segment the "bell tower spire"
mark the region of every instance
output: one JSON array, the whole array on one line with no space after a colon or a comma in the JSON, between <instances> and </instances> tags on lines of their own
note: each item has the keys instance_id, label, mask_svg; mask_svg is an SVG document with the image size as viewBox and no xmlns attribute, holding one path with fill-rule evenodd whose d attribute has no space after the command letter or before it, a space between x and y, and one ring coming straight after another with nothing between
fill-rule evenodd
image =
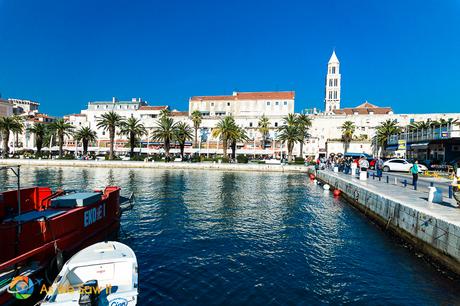
<instances>
[{"instance_id":1,"label":"bell tower spire","mask_svg":"<svg viewBox=\"0 0 460 306\"><path fill-rule=\"evenodd\" d=\"M333 110L340 109L340 102L341 84L340 63L338 59L334 50L329 60L328 65L328 70L326 78L325 91L325 113L333 113Z\"/></svg>"}]
</instances>

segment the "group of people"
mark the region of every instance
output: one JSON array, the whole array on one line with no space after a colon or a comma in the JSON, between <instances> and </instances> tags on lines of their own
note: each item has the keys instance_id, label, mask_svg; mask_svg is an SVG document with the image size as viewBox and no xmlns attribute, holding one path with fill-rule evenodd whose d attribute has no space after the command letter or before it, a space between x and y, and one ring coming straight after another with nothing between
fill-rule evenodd
<instances>
[{"instance_id":1,"label":"group of people","mask_svg":"<svg viewBox=\"0 0 460 306\"><path fill-rule=\"evenodd\" d=\"M357 174L357 169L360 171L366 171L370 168L370 164L368 160L363 155L359 158L355 158L347 156L330 156L329 158L323 157L318 158L316 162L316 168L321 170L322 169L327 169L334 170L335 167L338 172L342 172L346 174ZM383 171L383 167L384 161L380 158L378 158L375 163L375 168L377 172L377 176L381 178Z\"/></svg>"}]
</instances>

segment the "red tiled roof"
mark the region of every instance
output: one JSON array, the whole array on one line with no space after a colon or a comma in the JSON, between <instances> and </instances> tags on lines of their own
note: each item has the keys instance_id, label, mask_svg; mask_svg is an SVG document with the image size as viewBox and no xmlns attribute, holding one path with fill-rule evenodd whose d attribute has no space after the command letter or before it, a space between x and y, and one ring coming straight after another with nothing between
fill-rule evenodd
<instances>
[{"instance_id":1,"label":"red tiled roof","mask_svg":"<svg viewBox=\"0 0 460 306\"><path fill-rule=\"evenodd\" d=\"M237 92L233 95L227 96L194 96L190 98L191 101L222 100L246 100L277 99L281 99L279 100L285 99L289 100L294 99L295 95L295 91L287 91L285 92Z\"/></svg>"},{"instance_id":2,"label":"red tiled roof","mask_svg":"<svg viewBox=\"0 0 460 306\"><path fill-rule=\"evenodd\" d=\"M190 114L186 111L174 111L169 114L172 116L187 116Z\"/></svg>"},{"instance_id":3,"label":"red tiled roof","mask_svg":"<svg viewBox=\"0 0 460 306\"><path fill-rule=\"evenodd\" d=\"M372 113L375 114L388 114L391 112L393 112L392 108L388 107L380 107L372 104L367 101L363 103L354 108L345 108L336 110L332 110L334 114L351 115L357 114L360 115L364 115Z\"/></svg>"},{"instance_id":4,"label":"red tiled roof","mask_svg":"<svg viewBox=\"0 0 460 306\"><path fill-rule=\"evenodd\" d=\"M142 106L138 108L140 109L138 110L161 110L166 109L169 107L167 106Z\"/></svg>"}]
</instances>

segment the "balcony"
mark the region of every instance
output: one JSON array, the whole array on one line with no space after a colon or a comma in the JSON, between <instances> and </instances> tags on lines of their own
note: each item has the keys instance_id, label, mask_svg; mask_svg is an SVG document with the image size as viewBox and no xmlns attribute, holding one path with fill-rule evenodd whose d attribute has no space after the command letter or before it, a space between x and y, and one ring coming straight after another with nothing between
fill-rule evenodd
<instances>
[{"instance_id":1,"label":"balcony","mask_svg":"<svg viewBox=\"0 0 460 306\"><path fill-rule=\"evenodd\" d=\"M454 138L460 138L460 126L455 125L451 126L434 127L429 129L424 129L408 131L395 135L391 135L388 140L388 145L398 145L399 140L404 140L408 143L427 142L437 140L449 139Z\"/></svg>"}]
</instances>

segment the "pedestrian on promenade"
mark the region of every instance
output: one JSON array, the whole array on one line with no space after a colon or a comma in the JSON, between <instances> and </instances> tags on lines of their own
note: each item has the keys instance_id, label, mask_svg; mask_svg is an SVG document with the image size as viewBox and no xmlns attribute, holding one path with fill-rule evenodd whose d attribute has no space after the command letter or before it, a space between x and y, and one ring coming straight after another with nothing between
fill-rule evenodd
<instances>
[{"instance_id":1,"label":"pedestrian on promenade","mask_svg":"<svg viewBox=\"0 0 460 306\"><path fill-rule=\"evenodd\" d=\"M352 176L356 176L357 163L356 160L352 159L354 160L351 160L351 174Z\"/></svg>"},{"instance_id":2,"label":"pedestrian on promenade","mask_svg":"<svg viewBox=\"0 0 460 306\"><path fill-rule=\"evenodd\" d=\"M381 157L378 157L378 158L376 162L377 177L382 177L383 169L383 165L384 163Z\"/></svg>"},{"instance_id":3,"label":"pedestrian on promenade","mask_svg":"<svg viewBox=\"0 0 460 306\"><path fill-rule=\"evenodd\" d=\"M413 181L413 186L415 186L417 185L419 169L418 163L418 159L417 161L416 159L413 165L410 169L411 175L412 173Z\"/></svg>"}]
</instances>

